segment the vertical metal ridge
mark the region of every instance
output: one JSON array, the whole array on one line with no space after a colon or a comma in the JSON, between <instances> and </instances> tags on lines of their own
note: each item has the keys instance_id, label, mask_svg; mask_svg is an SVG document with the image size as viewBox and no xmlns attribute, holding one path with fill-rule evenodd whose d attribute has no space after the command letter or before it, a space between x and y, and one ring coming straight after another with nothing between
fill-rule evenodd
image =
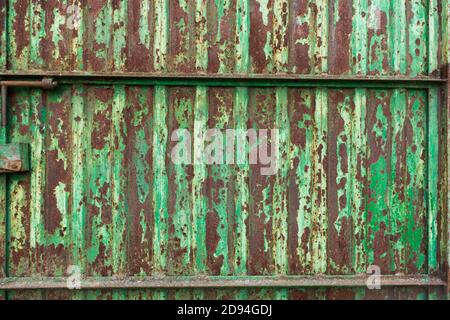
<instances>
[{"instance_id":1,"label":"vertical metal ridge","mask_svg":"<svg viewBox=\"0 0 450 320\"><path fill-rule=\"evenodd\" d=\"M433 138L439 136L438 129L438 119L439 105L438 103L439 89L430 89L428 98L428 153L427 157L428 165L428 172L427 176L428 182L428 197L427 201L428 215L428 263L429 273L432 274L437 271L437 246L436 242L437 238L437 201L438 191L437 178L438 180L437 164L439 161L439 149L438 145Z\"/></svg>"}]
</instances>

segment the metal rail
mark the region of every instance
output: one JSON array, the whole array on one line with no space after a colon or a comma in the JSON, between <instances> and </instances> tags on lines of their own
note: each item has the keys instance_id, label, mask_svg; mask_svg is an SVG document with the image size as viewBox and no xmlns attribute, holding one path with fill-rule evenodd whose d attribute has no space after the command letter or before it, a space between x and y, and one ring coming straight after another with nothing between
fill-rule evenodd
<instances>
[{"instance_id":1,"label":"metal rail","mask_svg":"<svg viewBox=\"0 0 450 320\"><path fill-rule=\"evenodd\" d=\"M273 277L268 276L230 277L209 277L185 276L176 277L172 276L160 277L137 277L115 278L111 277L97 278L82 278L79 285L83 289L150 289L211 288L284 288L307 287L367 287L367 275L357 275L355 276L295 276ZM5 278L0 281L0 290L57 289L68 289L68 278L60 277L46 277L44 278ZM439 278L425 275L420 275L416 276L381 276L381 287L439 287L446 286L446 281Z\"/></svg>"},{"instance_id":2,"label":"metal rail","mask_svg":"<svg viewBox=\"0 0 450 320\"><path fill-rule=\"evenodd\" d=\"M163 73L133 73L129 72L123 73L58 72L43 72L13 73L0 73L0 78L21 80L48 77L56 78L60 84L78 84L111 85L118 84L141 85L196 86L223 86L234 87L238 86L263 87L283 86L292 87L325 87L348 88L426 88L440 86L446 83L446 79L431 77L377 76L354 76L316 75L276 74L197 74Z\"/></svg>"}]
</instances>

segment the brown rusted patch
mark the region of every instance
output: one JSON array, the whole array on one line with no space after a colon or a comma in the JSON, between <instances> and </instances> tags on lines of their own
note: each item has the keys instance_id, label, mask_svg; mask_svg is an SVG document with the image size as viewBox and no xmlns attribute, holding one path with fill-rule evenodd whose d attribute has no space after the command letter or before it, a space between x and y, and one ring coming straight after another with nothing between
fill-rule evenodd
<instances>
[{"instance_id":1,"label":"brown rusted patch","mask_svg":"<svg viewBox=\"0 0 450 320\"><path fill-rule=\"evenodd\" d=\"M264 73L269 71L268 69L270 62L269 58L265 56L264 48L265 48L268 34L273 32L273 0L268 0L267 4L267 8L260 8L260 3L254 0L249 2L252 9L250 15L250 36L249 40L250 44L250 54L252 70L255 73ZM267 21L265 26L261 11L265 10L269 10Z\"/></svg>"},{"instance_id":2,"label":"brown rusted patch","mask_svg":"<svg viewBox=\"0 0 450 320\"><path fill-rule=\"evenodd\" d=\"M22 1L16 1L14 5L15 19L13 23L13 27L16 46L16 52L13 53L18 59L22 54L24 49L29 47L30 43L30 34L27 29L27 23L26 23L28 11L28 2Z\"/></svg>"},{"instance_id":3,"label":"brown rusted patch","mask_svg":"<svg viewBox=\"0 0 450 320\"><path fill-rule=\"evenodd\" d=\"M70 265L70 257L67 249L62 243L56 244L58 245L53 244L47 245L40 245L35 249L38 257L37 266L40 275L44 276L53 277L58 276L65 275L66 268Z\"/></svg>"},{"instance_id":4,"label":"brown rusted patch","mask_svg":"<svg viewBox=\"0 0 450 320\"><path fill-rule=\"evenodd\" d=\"M222 16L220 21L218 21L218 14L215 0L209 0L207 11L208 40L210 45L208 51L208 72L213 73L218 73L222 62L225 67L224 72L232 72L234 68L235 60L234 54L235 50L235 37L236 27L235 23L236 19L236 2L232 2L229 9L225 12L224 16ZM219 27L220 29L220 38L218 38L219 34Z\"/></svg>"},{"instance_id":5,"label":"brown rusted patch","mask_svg":"<svg viewBox=\"0 0 450 320\"><path fill-rule=\"evenodd\" d=\"M90 10L90 14L94 15L92 16L97 16L100 12L105 4L104 1L100 0L88 0L87 3L88 3L88 7Z\"/></svg>"},{"instance_id":6,"label":"brown rusted patch","mask_svg":"<svg viewBox=\"0 0 450 320\"><path fill-rule=\"evenodd\" d=\"M49 234L53 234L59 226L62 218L61 213L57 208L56 197L55 191L61 181L60 182L60 177L65 176L66 174L63 166L63 162L58 160L58 151L54 150L47 152L47 164L48 168L52 168L47 171L46 184L46 189L44 199L46 209L46 213L44 217L44 223L45 229Z\"/></svg>"},{"instance_id":7,"label":"brown rusted patch","mask_svg":"<svg viewBox=\"0 0 450 320\"><path fill-rule=\"evenodd\" d=\"M113 273L113 269L112 265L108 263L110 252L107 252L106 246L101 242L102 240L100 235L100 239L97 240L101 243L99 243L99 252L95 259L93 263L88 265L88 272L99 276L111 276Z\"/></svg>"},{"instance_id":8,"label":"brown rusted patch","mask_svg":"<svg viewBox=\"0 0 450 320\"><path fill-rule=\"evenodd\" d=\"M223 264L224 257L223 255L217 256L215 254L217 246L220 240L217 230L219 227L220 221L218 216L215 212L209 211L206 217L206 246L208 251L207 254L208 268L212 276L213 275L220 275L221 268Z\"/></svg>"},{"instance_id":9,"label":"brown rusted patch","mask_svg":"<svg viewBox=\"0 0 450 320\"><path fill-rule=\"evenodd\" d=\"M328 245L328 272L332 274L343 274L348 273L351 267L351 251L352 221L346 217L340 217L340 213L344 210L349 210L347 200L347 192L349 192L347 185L348 163L350 160L347 153L347 148L351 148L351 139L349 130L346 130L346 125L342 117L342 113L347 107L350 114L354 108L350 105L345 105L345 97L353 94L351 90L333 90L329 92L328 135L328 146L327 153L328 157L327 188L327 202L329 225L327 247ZM338 181L338 171L342 175ZM339 189L343 193L338 197Z\"/></svg>"},{"instance_id":10,"label":"brown rusted patch","mask_svg":"<svg viewBox=\"0 0 450 320\"><path fill-rule=\"evenodd\" d=\"M188 1L186 2L187 6L187 12L184 11L179 2L175 1L169 1L169 8L171 15L170 23L169 62L168 69L172 72L185 72L190 73L195 70L195 63L192 63L192 59L195 55L195 9L194 2Z\"/></svg>"},{"instance_id":11,"label":"brown rusted patch","mask_svg":"<svg viewBox=\"0 0 450 320\"><path fill-rule=\"evenodd\" d=\"M53 62L57 62L54 56L55 54L55 49L58 44L54 43L53 40L54 35L52 29L52 25L55 19L54 12L55 7L60 7L61 3L54 0L46 1L42 4L44 13L45 24L40 26L44 31L47 36L42 39L39 43L39 50L40 56L45 65L43 66L36 65L35 68L46 68ZM34 34L33 37L38 37L38 34ZM59 8L62 12L61 8Z\"/></svg>"},{"instance_id":12,"label":"brown rusted patch","mask_svg":"<svg viewBox=\"0 0 450 320\"><path fill-rule=\"evenodd\" d=\"M288 48L290 48L289 53L292 67L296 69L296 73L303 74L309 73L311 69L311 65L309 56L310 44L305 43L305 44L296 43L297 40L303 40L308 38L310 31L309 25L305 22L300 24L296 22L294 17L294 21L290 24L290 28L293 29L291 36L291 43L294 44Z\"/></svg>"},{"instance_id":13,"label":"brown rusted patch","mask_svg":"<svg viewBox=\"0 0 450 320\"><path fill-rule=\"evenodd\" d=\"M327 290L327 294L326 296L327 300L354 300L355 298L356 293L354 289L352 288L340 288L336 290L335 288L328 288Z\"/></svg>"},{"instance_id":14,"label":"brown rusted patch","mask_svg":"<svg viewBox=\"0 0 450 320\"><path fill-rule=\"evenodd\" d=\"M329 3L330 16L329 35L329 47L328 51L329 61L329 69L331 74L347 74L350 70L350 37L352 30L352 2L345 0L338 0L337 2L333 1ZM335 17L336 11L336 6L337 6L339 18ZM338 20L336 24L332 24L334 20Z\"/></svg>"},{"instance_id":15,"label":"brown rusted patch","mask_svg":"<svg viewBox=\"0 0 450 320\"><path fill-rule=\"evenodd\" d=\"M90 9L90 13L85 20L86 25L86 29L84 34L85 50L83 50L83 60L86 70L93 71L101 71L110 70L110 67L107 62L106 58L99 57L98 55L100 52L108 50L111 51L110 48L107 48L105 43L97 43L95 36L97 31L95 26L95 22L99 19L99 15L105 5L107 5L104 1L100 0L88 0L86 7ZM109 52L105 56L109 56L113 53Z\"/></svg>"},{"instance_id":16,"label":"brown rusted patch","mask_svg":"<svg viewBox=\"0 0 450 320\"><path fill-rule=\"evenodd\" d=\"M46 145L50 150L46 152L46 165L47 169L46 174L45 194L44 198L45 208L45 213L44 220L45 230L50 234L54 234L56 230L61 224L63 213L59 211L57 204L56 193L57 188L64 186L64 191L70 194L71 178L70 170L71 166L69 161L70 147L68 143L71 139L70 135L71 129L70 112L66 109L67 101L70 101L70 93L69 90L63 98L60 103L48 103L48 130L46 136ZM50 147L53 141L57 141L57 148L52 150ZM66 162L63 158L67 158ZM68 207L69 212L71 206Z\"/></svg>"},{"instance_id":17,"label":"brown rusted patch","mask_svg":"<svg viewBox=\"0 0 450 320\"><path fill-rule=\"evenodd\" d=\"M153 71L153 53L151 49L153 45L154 34L152 31L154 27L154 19L152 19L153 15L154 6L150 4L150 12L141 12L140 6L141 0L128 0L128 10L127 38L125 52L127 53L125 65L126 70L130 72L149 72ZM147 30L149 39L148 47L143 43L141 42L140 35L140 18L143 14L147 15L149 30ZM163 32L162 30L158 32Z\"/></svg>"}]
</instances>

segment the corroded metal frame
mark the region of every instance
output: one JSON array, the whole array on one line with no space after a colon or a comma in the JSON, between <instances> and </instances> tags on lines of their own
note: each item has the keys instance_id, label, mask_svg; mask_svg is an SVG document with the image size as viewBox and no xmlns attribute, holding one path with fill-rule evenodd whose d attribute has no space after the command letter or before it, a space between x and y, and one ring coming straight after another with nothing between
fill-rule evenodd
<instances>
[{"instance_id":1,"label":"corroded metal frame","mask_svg":"<svg viewBox=\"0 0 450 320\"><path fill-rule=\"evenodd\" d=\"M81 279L80 283L81 289L116 289L121 288L132 289L163 288L167 289L194 288L284 288L307 287L367 287L367 276L285 276L281 277L261 276L230 276L232 277L208 276L203 277L199 276L166 276L164 277L129 277L123 278L107 277L95 278L93 277ZM61 277L59 278L50 277L46 278L8 278L0 281L0 289L7 290L40 289L67 289L67 278ZM381 276L381 286L386 287L439 287L446 286L446 282L439 277L425 276Z\"/></svg>"}]
</instances>

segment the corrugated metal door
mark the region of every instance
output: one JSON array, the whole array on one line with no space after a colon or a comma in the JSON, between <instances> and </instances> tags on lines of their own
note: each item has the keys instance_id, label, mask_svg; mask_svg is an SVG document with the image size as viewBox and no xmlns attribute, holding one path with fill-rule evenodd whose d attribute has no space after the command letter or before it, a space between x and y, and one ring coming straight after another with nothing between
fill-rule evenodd
<instances>
[{"instance_id":1,"label":"corrugated metal door","mask_svg":"<svg viewBox=\"0 0 450 320\"><path fill-rule=\"evenodd\" d=\"M1 128L1 144L25 143L30 145L30 171L0 175L0 298L291 298L330 299L397 298L430 299L447 298L448 224L446 70L448 59L448 23L450 7L447 0L410 1L364 0L201 0L63 1L1 0L0 5L0 64L2 80L38 80L51 76L60 85L52 90L9 87L7 103L7 126ZM173 130L180 128L190 130L195 147L203 143L198 134L207 128L230 129L279 129L280 166L276 175L265 176L260 173L262 165L245 163L236 165L174 164L170 157ZM367 273L379 268L383 275L380 290L370 290L366 285ZM83 290L67 290L67 275L76 276L79 270Z\"/></svg>"}]
</instances>

